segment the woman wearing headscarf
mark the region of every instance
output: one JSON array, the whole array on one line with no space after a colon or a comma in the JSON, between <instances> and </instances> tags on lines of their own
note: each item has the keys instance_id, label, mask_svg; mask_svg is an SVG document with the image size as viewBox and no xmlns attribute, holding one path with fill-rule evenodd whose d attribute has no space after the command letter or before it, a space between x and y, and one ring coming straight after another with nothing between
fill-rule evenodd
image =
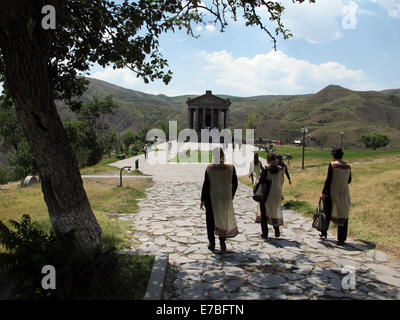
<instances>
[{"instance_id":1,"label":"woman wearing headscarf","mask_svg":"<svg viewBox=\"0 0 400 320\"><path fill-rule=\"evenodd\" d=\"M283 175L283 168L279 166L274 153L269 153L267 159L267 166L265 166L260 178L259 183L264 183L268 178L271 182L269 193L267 198L265 202L261 204L261 228L262 232L261 237L265 239L268 238L268 224L273 226L275 231L275 237L280 237L280 233L279 226L283 226L283 218L281 209L282 193L282 188L284 176Z\"/></svg>"},{"instance_id":2,"label":"woman wearing headscarf","mask_svg":"<svg viewBox=\"0 0 400 320\"><path fill-rule=\"evenodd\" d=\"M233 207L233 199L238 186L238 181L234 165L224 164L224 153L222 148L215 148L213 151L213 164L208 166L205 173L205 177L202 189L200 208L206 207L206 218L208 238L210 243L208 249L214 252L215 248L215 238L214 233L219 236L221 251L226 251L226 238L234 237L238 234L238 230Z\"/></svg>"},{"instance_id":3,"label":"woman wearing headscarf","mask_svg":"<svg viewBox=\"0 0 400 320\"><path fill-rule=\"evenodd\" d=\"M331 221L338 225L337 244L343 246L347 238L348 224L348 220L351 202L349 188L348 184L350 184L352 179L351 174L351 166L342 160L344 154L341 148L334 148L331 152L333 161L329 164L327 177L324 186L322 193L320 197L323 200L325 212L328 224ZM327 231L325 231L320 234L320 238L327 238Z\"/></svg>"},{"instance_id":4,"label":"woman wearing headscarf","mask_svg":"<svg viewBox=\"0 0 400 320\"><path fill-rule=\"evenodd\" d=\"M261 175L262 169L262 164L260 160L259 161L259 156L257 152L256 154L255 152L253 161L250 162L249 176L252 180L252 186L254 187L258 182ZM261 222L261 214L260 207L258 204L257 208L256 221L255 219L256 224Z\"/></svg>"}]
</instances>

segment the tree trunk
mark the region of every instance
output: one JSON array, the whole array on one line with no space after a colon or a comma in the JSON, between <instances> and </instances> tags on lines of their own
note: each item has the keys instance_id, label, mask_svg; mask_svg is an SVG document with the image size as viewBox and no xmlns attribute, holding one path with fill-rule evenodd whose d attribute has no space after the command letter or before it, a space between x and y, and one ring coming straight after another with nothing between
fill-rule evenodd
<instances>
[{"instance_id":1,"label":"tree trunk","mask_svg":"<svg viewBox=\"0 0 400 320\"><path fill-rule=\"evenodd\" d=\"M40 172L42 189L52 225L57 234L61 239L68 240L72 246L84 254L92 254L101 242L101 229L93 213L84 188L75 154L68 140L54 102L54 86L51 82L49 62L51 58L49 51L50 37L45 33L52 31L41 29L40 16L32 19L28 13L29 9L21 8L13 0L13 6L22 13L1 11L0 18L3 22L0 26L0 50L5 66L5 77L10 93L15 105L17 114ZM37 15L36 11L32 15Z\"/></svg>"}]
</instances>

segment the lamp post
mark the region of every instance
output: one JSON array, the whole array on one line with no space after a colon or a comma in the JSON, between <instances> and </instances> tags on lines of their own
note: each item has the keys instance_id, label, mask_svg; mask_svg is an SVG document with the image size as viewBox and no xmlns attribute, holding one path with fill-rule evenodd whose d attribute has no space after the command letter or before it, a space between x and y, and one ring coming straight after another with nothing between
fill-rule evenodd
<instances>
[{"instance_id":1,"label":"lamp post","mask_svg":"<svg viewBox=\"0 0 400 320\"><path fill-rule=\"evenodd\" d=\"M123 188L122 187L122 173L125 168L128 168L128 173L130 173L131 166L126 166L122 168L121 167L120 174L120 183L119 187Z\"/></svg>"},{"instance_id":2,"label":"lamp post","mask_svg":"<svg viewBox=\"0 0 400 320\"><path fill-rule=\"evenodd\" d=\"M303 133L303 137L302 146L303 144L302 153L302 169L304 169L304 163L305 147L305 134L308 133L308 129L306 128L301 128L301 133Z\"/></svg>"},{"instance_id":3,"label":"lamp post","mask_svg":"<svg viewBox=\"0 0 400 320\"><path fill-rule=\"evenodd\" d=\"M344 132L342 132L344 131L340 132L340 146L343 150L343 144Z\"/></svg>"}]
</instances>

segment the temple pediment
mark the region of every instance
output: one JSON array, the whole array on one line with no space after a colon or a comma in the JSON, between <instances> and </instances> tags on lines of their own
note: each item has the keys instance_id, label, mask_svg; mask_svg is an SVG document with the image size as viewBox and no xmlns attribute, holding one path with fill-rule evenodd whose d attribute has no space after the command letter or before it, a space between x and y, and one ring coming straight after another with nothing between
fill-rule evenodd
<instances>
[{"instance_id":1,"label":"temple pediment","mask_svg":"<svg viewBox=\"0 0 400 320\"><path fill-rule=\"evenodd\" d=\"M220 108L229 108L229 107L231 103L230 99L224 99L217 96L213 95L211 91L206 91L206 94L197 97L192 99L188 99L186 103L187 103L189 107L193 106L194 107L201 107L203 106L209 108L214 106Z\"/></svg>"},{"instance_id":2,"label":"temple pediment","mask_svg":"<svg viewBox=\"0 0 400 320\"><path fill-rule=\"evenodd\" d=\"M227 128L228 122L228 115L229 107L231 103L230 99L224 99L217 96L213 95L211 90L207 90L205 94L201 96L191 99L187 99L188 111L188 127L195 130L199 132L203 129L211 129L216 128L218 129Z\"/></svg>"}]
</instances>

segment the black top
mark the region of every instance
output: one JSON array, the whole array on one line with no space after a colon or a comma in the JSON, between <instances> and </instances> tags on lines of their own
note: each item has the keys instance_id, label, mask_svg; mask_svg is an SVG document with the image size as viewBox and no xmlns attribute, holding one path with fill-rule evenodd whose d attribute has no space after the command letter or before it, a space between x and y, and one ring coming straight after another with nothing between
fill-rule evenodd
<instances>
[{"instance_id":1,"label":"black top","mask_svg":"<svg viewBox=\"0 0 400 320\"><path fill-rule=\"evenodd\" d=\"M288 180L292 180L290 178L290 175L289 175L287 166L283 163L285 162L279 162L279 166L281 166L283 168L288 179Z\"/></svg>"},{"instance_id":2,"label":"black top","mask_svg":"<svg viewBox=\"0 0 400 320\"><path fill-rule=\"evenodd\" d=\"M325 194L330 195L330 187L332 179L333 173L333 167L331 163L330 163L328 168L328 172L327 176L322 193ZM352 180L351 171L349 176L348 183L349 184L350 184Z\"/></svg>"},{"instance_id":3,"label":"black top","mask_svg":"<svg viewBox=\"0 0 400 320\"><path fill-rule=\"evenodd\" d=\"M205 178L203 184L201 196L201 200L202 202L211 203L210 194L210 179L209 181L207 170L205 172ZM235 168L233 165L232 184L232 197L234 197L238 187L238 180Z\"/></svg>"}]
</instances>

